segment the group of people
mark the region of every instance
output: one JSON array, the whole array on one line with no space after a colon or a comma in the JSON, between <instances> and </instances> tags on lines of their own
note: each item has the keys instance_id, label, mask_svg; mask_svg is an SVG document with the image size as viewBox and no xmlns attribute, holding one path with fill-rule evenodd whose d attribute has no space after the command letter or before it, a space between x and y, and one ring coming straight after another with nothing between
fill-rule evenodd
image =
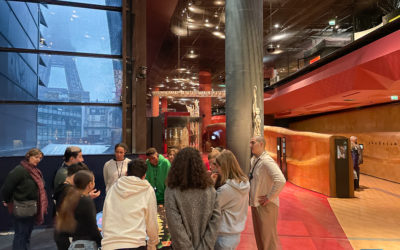
<instances>
[{"instance_id":1,"label":"group of people","mask_svg":"<svg viewBox=\"0 0 400 250\"><path fill-rule=\"evenodd\" d=\"M104 249L155 249L159 241L159 227L157 219L157 206L164 206L173 249L236 249L240 241L240 235L245 227L249 204L251 208L255 236L258 249L278 249L277 224L279 201L278 197L286 181L281 171L275 162L265 151L265 138L256 136L249 141L252 153L250 175L245 175L232 151L220 149L212 152L209 162L209 171L205 165L199 151L191 147L170 151L167 158L160 154L153 147L146 150L146 161L139 158L132 160L126 158L127 147L123 143L115 145L115 158L105 163L103 171L106 193L103 209L102 226L101 233L96 224L96 210L93 200L101 194L95 188L95 179L93 174L83 162L82 151L77 147L68 147L65 153L63 164L54 177L55 227L54 238L59 249L96 249L100 246ZM9 173L1 191L4 202L13 208L12 201L35 201L37 208L34 214L22 218L15 215L15 233L13 249L29 249L29 238L35 221L41 223L47 207L47 199L42 176L37 166L44 154L37 149L31 149L21 163Z\"/></svg>"}]
</instances>

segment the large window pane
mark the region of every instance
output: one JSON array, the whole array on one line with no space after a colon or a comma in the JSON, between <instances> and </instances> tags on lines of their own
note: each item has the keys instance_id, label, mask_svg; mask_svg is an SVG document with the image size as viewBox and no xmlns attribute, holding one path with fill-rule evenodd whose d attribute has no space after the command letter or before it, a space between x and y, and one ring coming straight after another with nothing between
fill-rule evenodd
<instances>
[{"instance_id":1,"label":"large window pane","mask_svg":"<svg viewBox=\"0 0 400 250\"><path fill-rule=\"evenodd\" d=\"M38 123L37 139L38 147L41 148L45 155L62 155L68 145L75 145L81 147L84 154L100 154L113 152L113 145L121 141L122 135L122 112L120 107L88 106L81 106L39 105L38 110Z\"/></svg>"},{"instance_id":2,"label":"large window pane","mask_svg":"<svg viewBox=\"0 0 400 250\"><path fill-rule=\"evenodd\" d=\"M120 7L122 4L122 0L63 0L65 1L72 2L83 3L92 4L108 6Z\"/></svg>"},{"instance_id":3,"label":"large window pane","mask_svg":"<svg viewBox=\"0 0 400 250\"><path fill-rule=\"evenodd\" d=\"M37 107L33 105L0 104L0 120L3 122L0 122L0 156L24 155L28 149L36 147L36 129Z\"/></svg>"},{"instance_id":4,"label":"large window pane","mask_svg":"<svg viewBox=\"0 0 400 250\"><path fill-rule=\"evenodd\" d=\"M37 95L38 77L36 73L37 71L37 65L38 55L31 54L0 52L0 100L7 100L28 101L37 100Z\"/></svg>"},{"instance_id":5,"label":"large window pane","mask_svg":"<svg viewBox=\"0 0 400 250\"><path fill-rule=\"evenodd\" d=\"M39 86L39 100L44 101L79 102L106 103L120 103L120 99L122 82L122 66L120 60L99 58L78 57L51 55L41 55L41 58L44 63L39 68L39 76L44 86Z\"/></svg>"},{"instance_id":6,"label":"large window pane","mask_svg":"<svg viewBox=\"0 0 400 250\"><path fill-rule=\"evenodd\" d=\"M2 36L2 39L0 39L0 46L3 47L24 48L31 49L38 49L38 28L36 24L33 16L29 10L26 3L20 2L12 2L0 1L0 36Z\"/></svg>"},{"instance_id":7,"label":"large window pane","mask_svg":"<svg viewBox=\"0 0 400 250\"><path fill-rule=\"evenodd\" d=\"M122 24L120 12L62 6L48 4L47 6L41 5L40 7L43 14L44 20L47 26L41 24L40 29L42 36L42 41L40 47L43 50L55 50L73 52L95 53L106 54L121 55L121 30Z\"/></svg>"}]
</instances>

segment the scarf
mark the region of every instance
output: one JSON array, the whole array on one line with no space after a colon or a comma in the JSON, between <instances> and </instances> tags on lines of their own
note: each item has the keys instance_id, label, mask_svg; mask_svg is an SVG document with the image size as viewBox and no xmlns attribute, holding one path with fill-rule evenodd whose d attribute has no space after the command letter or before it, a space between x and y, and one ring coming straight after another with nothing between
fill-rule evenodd
<instances>
[{"instance_id":1,"label":"scarf","mask_svg":"<svg viewBox=\"0 0 400 250\"><path fill-rule=\"evenodd\" d=\"M35 223L38 225L42 224L44 221L44 214L47 214L47 210L48 202L46 191L44 187L43 177L41 171L36 167L31 164L28 161L24 160L19 163L26 169L33 179L37 185L38 187L38 203L37 201L38 208L38 212L35 219Z\"/></svg>"}]
</instances>

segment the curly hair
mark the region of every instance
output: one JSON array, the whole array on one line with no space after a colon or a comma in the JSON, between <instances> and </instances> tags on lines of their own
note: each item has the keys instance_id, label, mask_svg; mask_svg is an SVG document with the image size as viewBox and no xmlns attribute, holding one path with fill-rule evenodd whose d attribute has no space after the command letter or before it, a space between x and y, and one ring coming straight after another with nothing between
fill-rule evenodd
<instances>
[{"instance_id":1,"label":"curly hair","mask_svg":"<svg viewBox=\"0 0 400 250\"><path fill-rule=\"evenodd\" d=\"M170 188L180 188L180 190L195 189L205 189L210 186L213 186L213 182L210 177L207 173L199 151L196 149L190 147L186 147L178 152L173 162L167 178L167 186Z\"/></svg>"}]
</instances>

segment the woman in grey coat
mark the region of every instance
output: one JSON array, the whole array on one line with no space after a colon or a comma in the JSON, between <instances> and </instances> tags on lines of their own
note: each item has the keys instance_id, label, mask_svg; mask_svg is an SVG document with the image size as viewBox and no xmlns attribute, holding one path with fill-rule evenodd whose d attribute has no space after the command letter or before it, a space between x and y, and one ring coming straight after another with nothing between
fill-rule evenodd
<instances>
[{"instance_id":1,"label":"woman in grey coat","mask_svg":"<svg viewBox=\"0 0 400 250\"><path fill-rule=\"evenodd\" d=\"M178 152L170 170L167 180L167 188L165 192L165 204L168 227L172 238L172 248L180 250L203 250L214 249L221 214L217 200L217 194L213 186L213 182L207 172L200 155L199 151L193 148L187 147Z\"/></svg>"}]
</instances>

